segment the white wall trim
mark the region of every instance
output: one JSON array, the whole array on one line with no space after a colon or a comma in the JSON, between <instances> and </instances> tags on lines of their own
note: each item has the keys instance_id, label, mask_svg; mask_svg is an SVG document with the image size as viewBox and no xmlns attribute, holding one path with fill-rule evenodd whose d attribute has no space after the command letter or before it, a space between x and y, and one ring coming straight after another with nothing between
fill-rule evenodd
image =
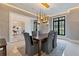
<instances>
[{"instance_id":1,"label":"white wall trim","mask_svg":"<svg viewBox=\"0 0 79 59\"><path fill-rule=\"evenodd\" d=\"M79 44L79 40L73 40L69 38L66 37L65 40L66 40L73 43Z\"/></svg>"},{"instance_id":2,"label":"white wall trim","mask_svg":"<svg viewBox=\"0 0 79 59\"><path fill-rule=\"evenodd\" d=\"M75 7L69 8L69 9L63 12L61 12L57 14L53 15L48 15L52 17L55 16L60 15L65 13L69 13L71 9L72 10L78 8L79 8L79 6L77 6Z\"/></svg>"},{"instance_id":3,"label":"white wall trim","mask_svg":"<svg viewBox=\"0 0 79 59\"><path fill-rule=\"evenodd\" d=\"M79 44L79 40L73 40L65 36L62 36L58 35L57 38L58 39L66 40L73 43Z\"/></svg>"},{"instance_id":4,"label":"white wall trim","mask_svg":"<svg viewBox=\"0 0 79 59\"><path fill-rule=\"evenodd\" d=\"M34 15L35 16L37 15L33 13L23 9L10 4L6 3L6 5L4 2L4 6L5 4L6 6L14 8L23 12L24 12Z\"/></svg>"}]
</instances>

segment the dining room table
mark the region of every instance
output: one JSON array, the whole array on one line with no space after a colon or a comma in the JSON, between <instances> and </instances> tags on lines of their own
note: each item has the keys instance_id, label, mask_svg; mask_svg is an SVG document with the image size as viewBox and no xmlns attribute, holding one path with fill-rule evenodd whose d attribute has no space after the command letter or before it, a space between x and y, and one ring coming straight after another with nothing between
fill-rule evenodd
<instances>
[{"instance_id":1,"label":"dining room table","mask_svg":"<svg viewBox=\"0 0 79 59\"><path fill-rule=\"evenodd\" d=\"M33 39L38 41L38 56L41 56L41 51L42 45L42 41L48 38L48 33L44 33L42 34L41 34L37 36L38 35L34 36L33 35Z\"/></svg>"}]
</instances>

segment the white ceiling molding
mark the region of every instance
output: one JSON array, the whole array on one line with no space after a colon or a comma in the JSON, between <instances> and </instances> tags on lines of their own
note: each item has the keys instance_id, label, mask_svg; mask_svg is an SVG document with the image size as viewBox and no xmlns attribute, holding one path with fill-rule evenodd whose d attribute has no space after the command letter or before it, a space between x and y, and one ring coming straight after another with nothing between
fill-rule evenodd
<instances>
[{"instance_id":1,"label":"white ceiling molding","mask_svg":"<svg viewBox=\"0 0 79 59\"><path fill-rule=\"evenodd\" d=\"M14 8L23 12L25 12L35 16L37 16L36 13L40 11L41 8L47 15L51 17L51 16L55 16L60 14L67 13L71 10L79 7L79 3L49 3L50 7L47 9L42 8L40 4L41 3L21 3L23 4L19 3L15 3L11 4L12 3L8 4L4 4L4 5ZM29 11L30 11L30 12L29 13Z\"/></svg>"},{"instance_id":2,"label":"white ceiling molding","mask_svg":"<svg viewBox=\"0 0 79 59\"><path fill-rule=\"evenodd\" d=\"M79 8L79 4L78 6L68 9L69 11L74 9Z\"/></svg>"},{"instance_id":3,"label":"white ceiling molding","mask_svg":"<svg viewBox=\"0 0 79 59\"><path fill-rule=\"evenodd\" d=\"M48 15L51 17L63 14L71 12L68 10L67 11L61 12L57 14L52 15Z\"/></svg>"},{"instance_id":4,"label":"white ceiling molding","mask_svg":"<svg viewBox=\"0 0 79 59\"><path fill-rule=\"evenodd\" d=\"M69 9L63 12L61 12L57 14L53 15L48 15L51 17L58 15L65 14L63 13L68 13L72 10L79 8L79 6L74 7L70 8Z\"/></svg>"},{"instance_id":5,"label":"white ceiling molding","mask_svg":"<svg viewBox=\"0 0 79 59\"><path fill-rule=\"evenodd\" d=\"M10 4L4 3L5 6L6 4L6 6L14 8L23 12L25 12L33 15L36 16L36 14L30 12L20 8Z\"/></svg>"}]
</instances>

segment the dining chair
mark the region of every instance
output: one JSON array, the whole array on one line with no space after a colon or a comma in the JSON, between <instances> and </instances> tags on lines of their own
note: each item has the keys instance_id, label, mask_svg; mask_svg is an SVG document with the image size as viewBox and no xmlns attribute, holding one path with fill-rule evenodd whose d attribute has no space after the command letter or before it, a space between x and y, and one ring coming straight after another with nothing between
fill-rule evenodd
<instances>
[{"instance_id":1,"label":"dining chair","mask_svg":"<svg viewBox=\"0 0 79 59\"><path fill-rule=\"evenodd\" d=\"M32 36L36 36L37 35L37 31L32 31ZM41 35L40 31L38 31L39 35Z\"/></svg>"},{"instance_id":2,"label":"dining chair","mask_svg":"<svg viewBox=\"0 0 79 59\"><path fill-rule=\"evenodd\" d=\"M26 53L30 56L31 56L38 52L38 47L37 46L39 45L33 44L32 38L30 38L29 33L24 33L25 43L25 53Z\"/></svg>"},{"instance_id":3,"label":"dining chair","mask_svg":"<svg viewBox=\"0 0 79 59\"><path fill-rule=\"evenodd\" d=\"M53 51L53 50L57 45L57 33L53 31L51 31L48 33L48 37L47 41L45 41L42 45L42 50L48 54L49 53Z\"/></svg>"},{"instance_id":4,"label":"dining chair","mask_svg":"<svg viewBox=\"0 0 79 59\"><path fill-rule=\"evenodd\" d=\"M53 38L52 39L52 46L54 49L57 45L57 32L51 31L50 32Z\"/></svg>"},{"instance_id":5,"label":"dining chair","mask_svg":"<svg viewBox=\"0 0 79 59\"><path fill-rule=\"evenodd\" d=\"M53 34L53 42L52 45L53 43L53 48L56 48L57 46L57 32L53 32L54 36Z\"/></svg>"},{"instance_id":6,"label":"dining chair","mask_svg":"<svg viewBox=\"0 0 79 59\"><path fill-rule=\"evenodd\" d=\"M32 31L32 36L36 36L37 34L37 32L36 31Z\"/></svg>"},{"instance_id":7,"label":"dining chair","mask_svg":"<svg viewBox=\"0 0 79 59\"><path fill-rule=\"evenodd\" d=\"M52 52L53 49L52 44L52 40L53 38L50 31L48 34L48 36L47 40L43 43L42 44L42 49L44 53L45 51L48 55L51 51Z\"/></svg>"},{"instance_id":8,"label":"dining chair","mask_svg":"<svg viewBox=\"0 0 79 59\"><path fill-rule=\"evenodd\" d=\"M37 31L32 31L32 36L33 42L34 44L38 44L38 41L34 40L33 36L37 36L37 34ZM38 35L42 35L41 34L39 30L38 32L39 34Z\"/></svg>"}]
</instances>

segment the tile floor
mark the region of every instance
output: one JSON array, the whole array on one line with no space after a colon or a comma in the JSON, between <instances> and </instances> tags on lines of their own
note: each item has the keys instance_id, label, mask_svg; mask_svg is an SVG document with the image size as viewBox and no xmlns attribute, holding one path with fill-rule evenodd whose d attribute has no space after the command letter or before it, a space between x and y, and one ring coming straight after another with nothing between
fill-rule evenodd
<instances>
[{"instance_id":1,"label":"tile floor","mask_svg":"<svg viewBox=\"0 0 79 59\"><path fill-rule=\"evenodd\" d=\"M58 47L54 49L52 53L51 53L46 56L63 56L61 55L66 56L74 56L72 55L76 56L75 55L79 56L79 51L78 53L79 48L79 44L74 43L66 40L59 39L57 40L58 44L57 47L58 45ZM8 43L7 48L7 55L10 56L22 56L24 54L25 56L25 49L24 51L25 48L22 49L22 53L17 49L20 47L24 47L25 45L25 44L24 40L21 40L19 41ZM41 54L44 56L47 54L43 53ZM59 43L60 43L60 44L59 45ZM61 47L61 48L60 49L60 47ZM37 54L36 53L36 55L37 55Z\"/></svg>"}]
</instances>

